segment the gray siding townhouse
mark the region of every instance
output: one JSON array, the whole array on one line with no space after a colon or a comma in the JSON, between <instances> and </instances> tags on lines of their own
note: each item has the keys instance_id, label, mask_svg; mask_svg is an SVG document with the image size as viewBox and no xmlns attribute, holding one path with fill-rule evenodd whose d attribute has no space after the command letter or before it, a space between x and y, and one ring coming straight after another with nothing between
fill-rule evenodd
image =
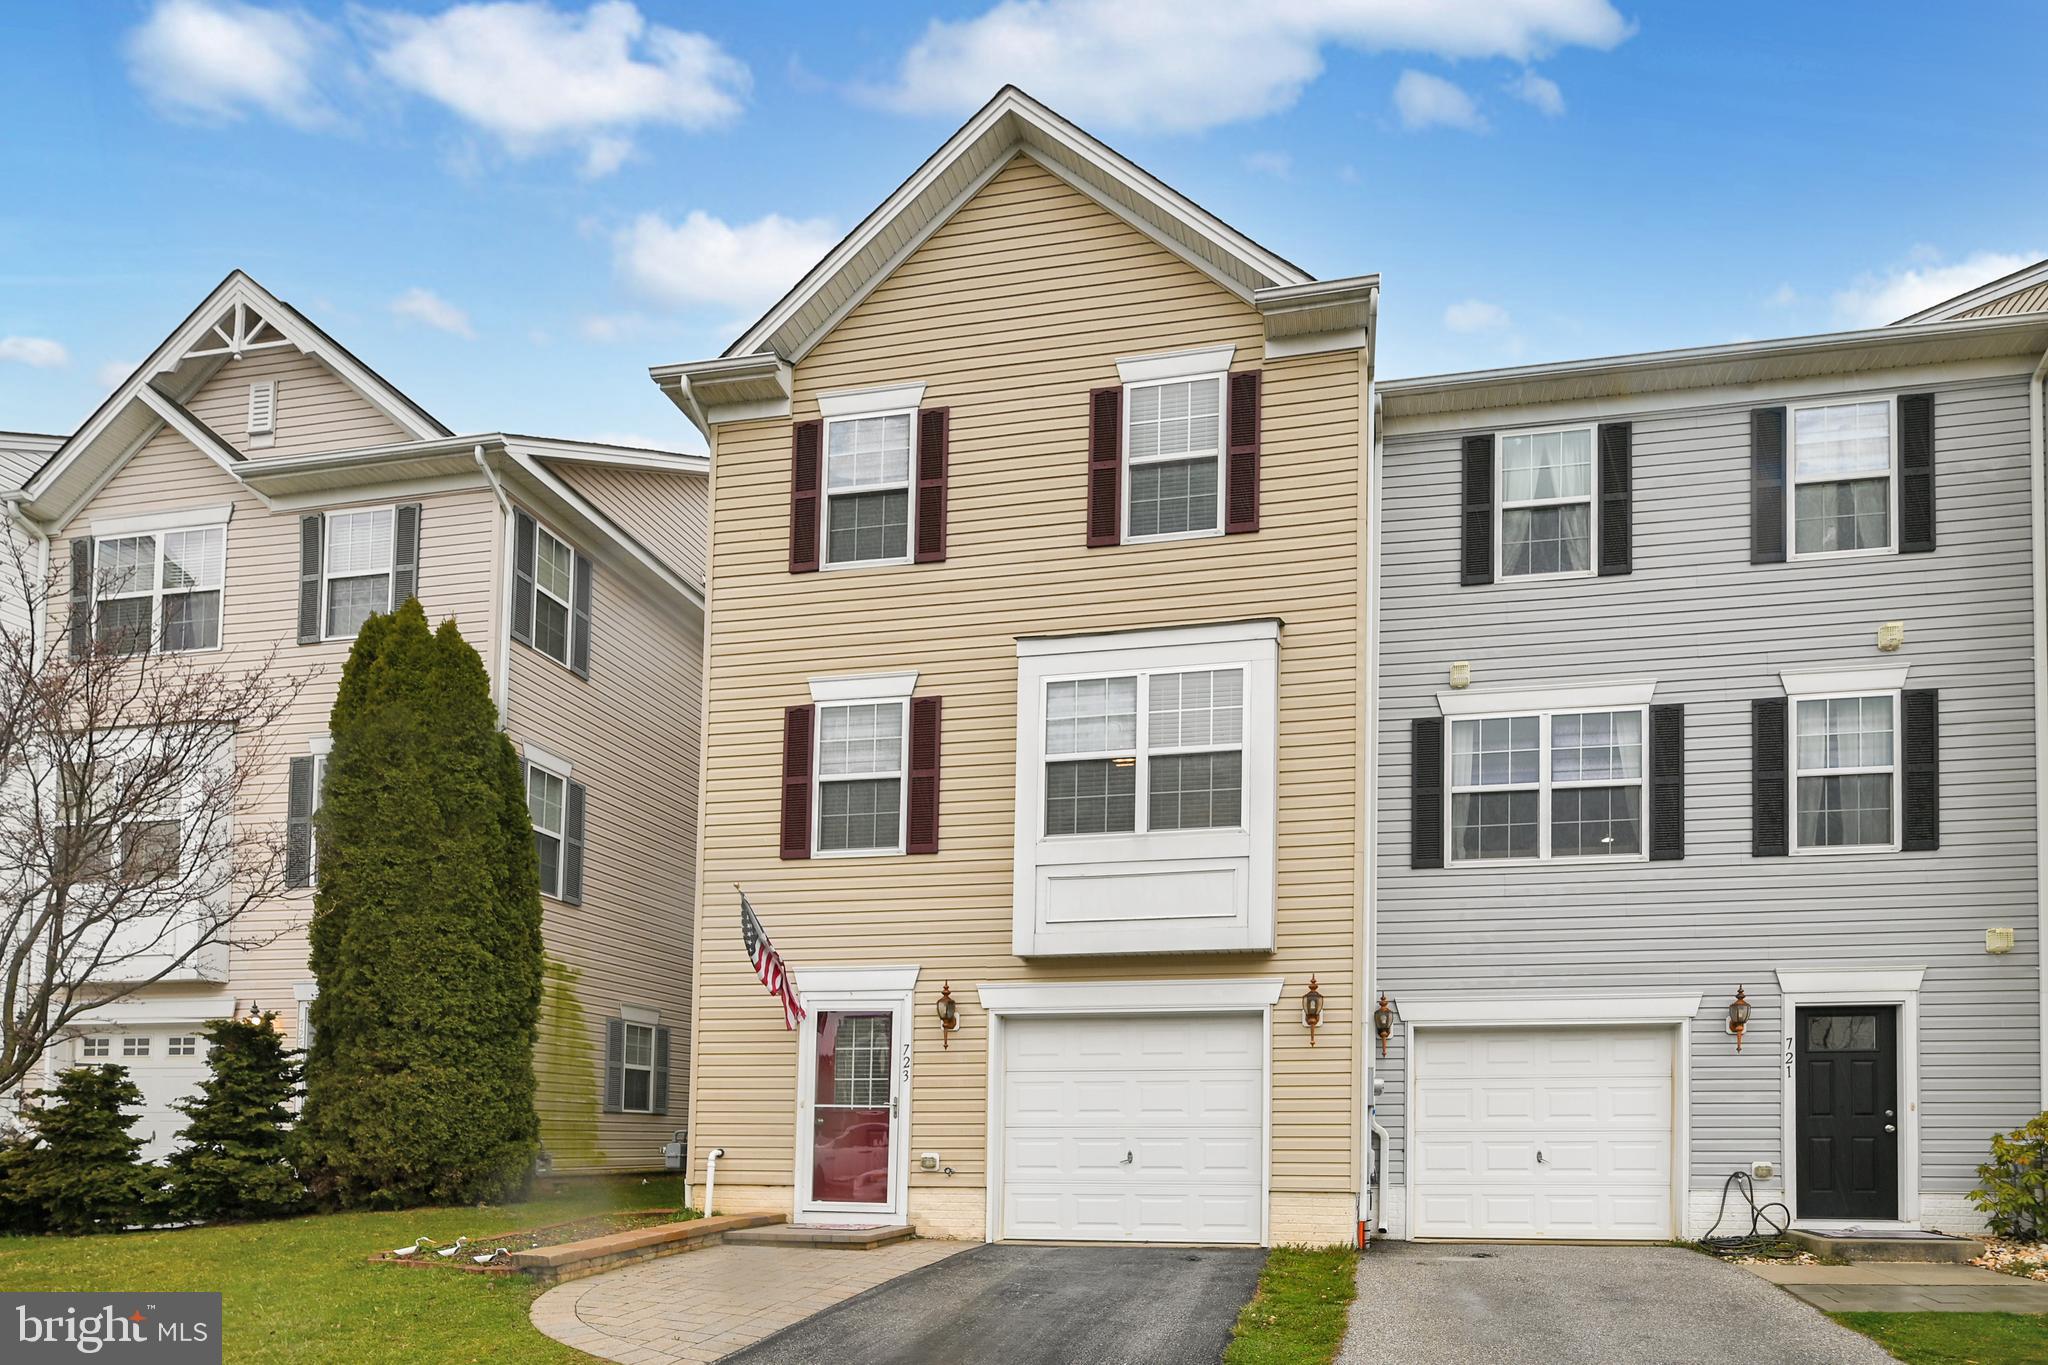
<instances>
[{"instance_id":1,"label":"gray siding townhouse","mask_svg":"<svg viewBox=\"0 0 2048 1365\"><path fill-rule=\"evenodd\" d=\"M1966 1198L1991 1136L2043 1107L2040 793L2042 406L2048 312L1977 312L1866 331L1386 382L1380 385L1372 987L1389 998L1384 1054L1376 1053L1379 1222L1392 1236L1653 1239L1706 1233L1731 1172L1749 1173L1802 1224L1982 1228Z\"/></svg>"}]
</instances>

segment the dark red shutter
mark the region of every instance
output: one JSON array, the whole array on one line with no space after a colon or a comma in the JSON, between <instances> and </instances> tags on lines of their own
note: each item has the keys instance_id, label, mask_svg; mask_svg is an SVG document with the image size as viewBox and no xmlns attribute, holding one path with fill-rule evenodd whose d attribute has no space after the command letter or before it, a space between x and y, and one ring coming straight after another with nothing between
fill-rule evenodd
<instances>
[{"instance_id":1,"label":"dark red shutter","mask_svg":"<svg viewBox=\"0 0 2048 1365\"><path fill-rule=\"evenodd\" d=\"M820 516L822 497L822 421L808 421L794 425L791 482L789 567L792 573L816 571L819 567Z\"/></svg>"},{"instance_id":2,"label":"dark red shutter","mask_svg":"<svg viewBox=\"0 0 2048 1365\"><path fill-rule=\"evenodd\" d=\"M1087 546L1116 546L1120 541L1120 483L1121 387L1110 387L1091 390L1089 414Z\"/></svg>"},{"instance_id":3,"label":"dark red shutter","mask_svg":"<svg viewBox=\"0 0 2048 1365\"><path fill-rule=\"evenodd\" d=\"M941 721L942 699L938 697L915 697L910 704L909 780L907 812L906 851L910 854L934 854L938 851L939 789L941 758Z\"/></svg>"},{"instance_id":4,"label":"dark red shutter","mask_svg":"<svg viewBox=\"0 0 2048 1365\"><path fill-rule=\"evenodd\" d=\"M917 531L915 563L942 562L946 557L947 535L947 486L949 455L949 408L922 409L918 414L917 447Z\"/></svg>"},{"instance_id":5,"label":"dark red shutter","mask_svg":"<svg viewBox=\"0 0 2048 1365\"><path fill-rule=\"evenodd\" d=\"M785 714L782 775L780 852L783 859L807 859L810 855L812 789L812 739L815 720L815 707L811 705L787 707Z\"/></svg>"},{"instance_id":6,"label":"dark red shutter","mask_svg":"<svg viewBox=\"0 0 2048 1365\"><path fill-rule=\"evenodd\" d=\"M1226 504L1226 534L1257 532L1260 514L1261 378L1260 370L1232 372L1228 377L1227 419L1228 425Z\"/></svg>"}]
</instances>

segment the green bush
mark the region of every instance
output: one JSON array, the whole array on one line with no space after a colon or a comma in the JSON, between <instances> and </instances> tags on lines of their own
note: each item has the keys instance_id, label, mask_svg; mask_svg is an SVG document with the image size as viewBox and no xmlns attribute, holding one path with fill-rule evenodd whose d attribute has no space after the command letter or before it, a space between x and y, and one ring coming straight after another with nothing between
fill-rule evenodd
<instances>
[{"instance_id":1,"label":"green bush","mask_svg":"<svg viewBox=\"0 0 2048 1365\"><path fill-rule=\"evenodd\" d=\"M1978 1167L1980 1181L1969 1198L1984 1213L1993 1234L2027 1241L2048 1238L2048 1112L2044 1112L2013 1132L1991 1137L1991 1160Z\"/></svg>"},{"instance_id":2,"label":"green bush","mask_svg":"<svg viewBox=\"0 0 2048 1365\"><path fill-rule=\"evenodd\" d=\"M143 1222L157 1195L157 1174L139 1162L140 1140L129 1134L143 1097L123 1066L76 1066L60 1073L54 1088L34 1092L38 1103L23 1107L25 1139L0 1151L0 1183L8 1216L22 1231L72 1233L112 1232Z\"/></svg>"},{"instance_id":3,"label":"green bush","mask_svg":"<svg viewBox=\"0 0 2048 1365\"><path fill-rule=\"evenodd\" d=\"M168 1210L179 1219L211 1221L282 1216L303 1208L307 1192L286 1157L292 1122L290 1103L299 1093L300 1067L274 1027L275 1014L266 1013L259 1018L223 1019L207 1023L209 1078L201 1084L199 1096L176 1102L188 1118L179 1147L167 1161Z\"/></svg>"},{"instance_id":4,"label":"green bush","mask_svg":"<svg viewBox=\"0 0 2048 1365\"><path fill-rule=\"evenodd\" d=\"M306 1107L298 1133L299 1166L318 1202L327 1207L388 1207L504 1200L524 1190L538 1146L533 1059L541 985L541 945L537 866L518 757L497 724L483 662L450 620L431 632L416 600L369 620L359 633L343 673L330 724L332 743L316 834L318 885L311 929L311 964L320 989L312 1007Z\"/></svg>"}]
</instances>

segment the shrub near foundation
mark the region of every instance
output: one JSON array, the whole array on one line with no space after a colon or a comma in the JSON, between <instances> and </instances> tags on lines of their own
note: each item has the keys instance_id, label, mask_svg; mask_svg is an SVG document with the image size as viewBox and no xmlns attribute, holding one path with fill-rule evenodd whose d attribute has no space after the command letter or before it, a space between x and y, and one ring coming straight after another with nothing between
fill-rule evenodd
<instances>
[{"instance_id":1,"label":"shrub near foundation","mask_svg":"<svg viewBox=\"0 0 2048 1365\"><path fill-rule=\"evenodd\" d=\"M1978 1167L1980 1182L1969 1197L1984 1214L1992 1233L2019 1240L2048 1240L2048 1112L2044 1112L2013 1132L1991 1137L1991 1159Z\"/></svg>"}]
</instances>

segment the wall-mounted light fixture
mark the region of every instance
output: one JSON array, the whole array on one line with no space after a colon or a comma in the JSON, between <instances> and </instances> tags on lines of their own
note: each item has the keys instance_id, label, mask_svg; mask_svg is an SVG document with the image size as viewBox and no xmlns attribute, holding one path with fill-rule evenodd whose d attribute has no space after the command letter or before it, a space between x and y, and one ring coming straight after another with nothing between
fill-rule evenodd
<instances>
[{"instance_id":1,"label":"wall-mounted light fixture","mask_svg":"<svg viewBox=\"0 0 2048 1365\"><path fill-rule=\"evenodd\" d=\"M1878 651L1890 653L1897 652L1905 642L1905 624L1902 620L1882 623L1878 628L1876 640Z\"/></svg>"},{"instance_id":2,"label":"wall-mounted light fixture","mask_svg":"<svg viewBox=\"0 0 2048 1365\"><path fill-rule=\"evenodd\" d=\"M1392 1029L1396 1010L1396 1006L1391 1002L1385 992L1382 992L1373 1015L1374 1028L1379 1044L1380 1055L1385 1056L1387 1051L1387 1045Z\"/></svg>"},{"instance_id":3,"label":"wall-mounted light fixture","mask_svg":"<svg viewBox=\"0 0 2048 1365\"><path fill-rule=\"evenodd\" d=\"M1319 989L1317 977L1312 974L1311 980L1302 1000L1302 1020L1308 1031L1311 1045L1314 1045L1316 1029L1322 1024L1324 1015L1324 998Z\"/></svg>"},{"instance_id":4,"label":"wall-mounted light fixture","mask_svg":"<svg viewBox=\"0 0 2048 1365\"><path fill-rule=\"evenodd\" d=\"M950 983L946 982L942 987L942 991L936 1002L936 1013L942 1032L942 1048L949 1050L950 1044L950 1035L958 1026L958 1007L950 993Z\"/></svg>"},{"instance_id":5,"label":"wall-mounted light fixture","mask_svg":"<svg viewBox=\"0 0 2048 1365\"><path fill-rule=\"evenodd\" d=\"M1742 988L1738 987L1737 994L1728 1007L1728 1031L1735 1036L1738 1053L1742 1050L1744 1032L1751 1018L1751 1007Z\"/></svg>"},{"instance_id":6,"label":"wall-mounted light fixture","mask_svg":"<svg viewBox=\"0 0 2048 1365\"><path fill-rule=\"evenodd\" d=\"M1470 686L1472 678L1472 671L1469 661L1455 661L1449 667L1449 686L1455 690L1462 690Z\"/></svg>"}]
</instances>

